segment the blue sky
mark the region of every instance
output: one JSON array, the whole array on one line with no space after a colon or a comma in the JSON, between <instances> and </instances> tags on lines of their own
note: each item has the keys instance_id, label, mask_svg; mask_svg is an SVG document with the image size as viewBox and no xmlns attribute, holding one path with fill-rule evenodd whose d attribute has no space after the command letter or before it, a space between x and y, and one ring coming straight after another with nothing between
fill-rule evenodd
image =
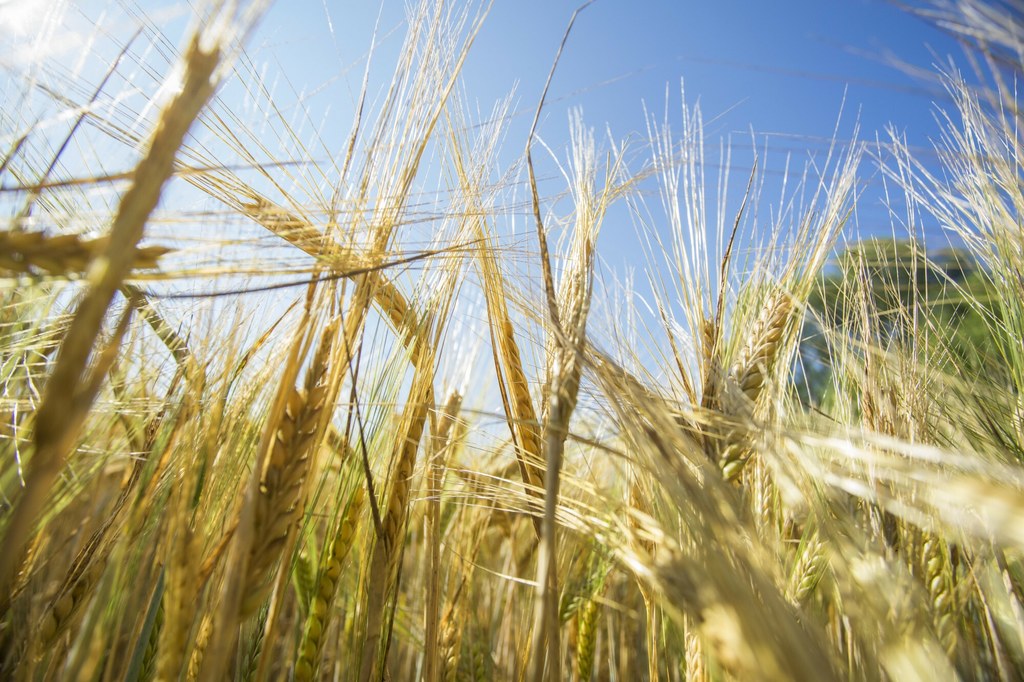
<instances>
[{"instance_id":1,"label":"blue sky","mask_svg":"<svg viewBox=\"0 0 1024 682\"><path fill-rule=\"evenodd\" d=\"M598 0L580 15L556 75L547 119L563 122L556 113L567 105L583 107L589 120L610 122L624 133L642 126L640 101L656 104L663 100L665 87L685 78L691 96L700 97L709 116L730 112L715 129L722 131L755 129L814 135L830 135L846 88L849 110L859 108L864 129L872 130L891 122L918 129L931 126L930 95L941 94L935 86L902 73L887 62L890 55L926 69L945 54L960 53L955 43L935 29L884 0L786 0L778 3L729 0L697 2ZM338 3L320 0L277 2L251 45L281 60L286 69L299 64L291 79L326 80L346 70L357 78L361 69L352 67L368 45L378 8L384 34L404 22L401 1ZM532 110L573 9L580 4L574 1L495 0L464 72L468 92L486 106L516 86L523 106ZM381 42L383 53L398 46L402 30L388 33Z\"/></svg>"},{"instance_id":2,"label":"blue sky","mask_svg":"<svg viewBox=\"0 0 1024 682\"><path fill-rule=\"evenodd\" d=\"M748 149L752 129L759 144L769 141L768 173L791 152L794 162L822 149L843 110L838 137L847 137L858 119L865 140L891 125L907 134L910 144L925 151L937 133L934 99L943 104L941 86L905 73L893 65L894 58L926 71L960 49L951 39L886 0L783 0L775 3L746 0L597 0L580 15L556 74L539 132L556 149L567 137L569 108L580 107L587 123L601 130L606 124L617 139L644 132L643 104L661 114L668 92L671 112L678 113L679 83L685 81L688 101L700 101L707 124L706 139L713 148L730 135L737 150ZM404 33L403 0L277 0L249 44L253 60L279 72L296 91L320 92L304 101L315 121L329 111L336 137L343 140L378 12L380 28L374 81L383 88ZM514 89L520 115L510 125L508 143L510 155L521 151L529 121L576 0L495 0L463 73L466 93L484 112ZM48 42L53 50L65 49L75 60L88 46L112 59L118 47L86 42L89 19L123 41L135 30L121 3L114 0L89 0L70 4L69 22L82 30ZM5 0L0 7L0 52L6 51L2 34L31 36L47 3L40 0ZM144 0L138 4L166 30L171 41L180 42L187 27L187 9L170 0ZM741 184L751 156L738 153L732 161Z\"/></svg>"},{"instance_id":3,"label":"blue sky","mask_svg":"<svg viewBox=\"0 0 1024 682\"><path fill-rule=\"evenodd\" d=\"M906 73L896 61L933 73L935 65L962 54L958 45L933 27L884 0L786 0L778 3L731 0L694 2L598 0L579 16L557 71L539 133L556 150L567 140L569 108L580 107L588 124L621 138L644 132L644 104L661 116L668 95L670 119L678 119L681 80L689 103L700 101L706 124L706 141L715 151L721 139L731 139L735 150L731 166L738 196L749 172L752 130L761 149L768 142L767 176L779 175L787 157L797 168L811 156L820 157L839 120L838 138L846 140L859 120L862 140L872 140L890 125L907 135L908 142L929 159L930 141L940 134L935 122L936 103L945 105L943 89L934 81ZM347 105L336 94L357 89L370 36L380 11L377 75L382 82L403 36L403 2L342 2L300 0L276 3L251 44L257 59L276 60L297 89L331 82L320 95L307 101L314 107L330 105L337 115ZM463 73L467 92L483 113L514 88L520 116L510 124L507 152L520 154L531 116L576 1L495 0ZM880 180L869 165L861 172L867 189L857 212L863 230L873 232L888 228L888 215L879 202ZM713 167L717 162L717 151L707 157Z\"/></svg>"}]
</instances>

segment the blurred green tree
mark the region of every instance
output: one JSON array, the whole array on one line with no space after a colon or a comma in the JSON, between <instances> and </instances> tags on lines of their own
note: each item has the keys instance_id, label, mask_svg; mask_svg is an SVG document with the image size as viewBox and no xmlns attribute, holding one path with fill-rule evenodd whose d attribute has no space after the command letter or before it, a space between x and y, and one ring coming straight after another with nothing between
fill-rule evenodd
<instances>
[{"instance_id":1,"label":"blurred green tree","mask_svg":"<svg viewBox=\"0 0 1024 682\"><path fill-rule=\"evenodd\" d=\"M876 238L853 243L840 252L823 273L809 300L799 349L798 369L801 398L808 404L819 406L833 386L833 342L840 338L851 341L853 346L866 345L885 350L901 349L963 377L985 372L990 382L1007 373L993 330L1000 320L999 306L994 304L994 290L987 272L968 249L949 247L928 254L912 241Z\"/></svg>"}]
</instances>

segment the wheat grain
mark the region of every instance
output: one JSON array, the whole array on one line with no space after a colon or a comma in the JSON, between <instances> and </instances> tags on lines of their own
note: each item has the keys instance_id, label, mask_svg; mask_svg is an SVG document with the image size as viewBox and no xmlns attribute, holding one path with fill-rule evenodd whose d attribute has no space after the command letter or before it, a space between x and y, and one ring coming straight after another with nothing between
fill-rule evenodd
<instances>
[{"instance_id":1,"label":"wheat grain","mask_svg":"<svg viewBox=\"0 0 1024 682\"><path fill-rule=\"evenodd\" d=\"M924 566L924 578L931 604L934 626L940 642L948 655L953 656L957 645L956 614L957 610L951 569L948 558L948 551L940 538L928 533L925 538L922 550L922 558Z\"/></svg>"}]
</instances>

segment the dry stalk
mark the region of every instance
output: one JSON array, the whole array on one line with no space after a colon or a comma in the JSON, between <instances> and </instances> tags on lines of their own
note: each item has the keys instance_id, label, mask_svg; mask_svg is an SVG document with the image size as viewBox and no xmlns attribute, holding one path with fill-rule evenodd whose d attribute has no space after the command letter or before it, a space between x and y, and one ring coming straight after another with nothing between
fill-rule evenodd
<instances>
[{"instance_id":1,"label":"dry stalk","mask_svg":"<svg viewBox=\"0 0 1024 682\"><path fill-rule=\"evenodd\" d=\"M290 455L294 463L302 467L301 479L279 487L291 500L291 511L282 512L284 500L279 499L277 517L270 527L280 534L279 562L286 562L293 552L296 533L305 505L307 476L316 466L312 460L319 451L333 407L337 389L328 370L341 318L334 317L324 328L305 380L303 418L296 419ZM267 609L265 622L259 624L256 641L260 646L263 641L274 642L285 576L282 570L275 584L271 578L266 581L274 593L274 598ZM279 430L278 439L267 463L267 472L274 475L265 478L261 493L273 497L273 487L266 484L272 478L277 479L275 483L279 485L288 477L287 467L279 469L277 444L282 438ZM269 659L258 645L253 660L256 667L255 674L258 679L264 679ZM260 505L256 508L255 531L258 541L262 532ZM243 613L250 600L244 599L242 603ZM288 409L285 410L284 424L289 420ZM280 528L280 523L286 523L288 527ZM251 554L249 566L254 562Z\"/></svg>"},{"instance_id":2,"label":"dry stalk","mask_svg":"<svg viewBox=\"0 0 1024 682\"><path fill-rule=\"evenodd\" d=\"M164 185L173 173L175 157L188 130L214 91L213 73L220 60L219 48L203 51L197 34L185 55L183 87L162 111L145 155L136 167L132 183L121 199L104 249L90 269L88 290L77 309L59 350L55 367L45 387L43 400L36 415L34 438L35 451L29 463L23 492L8 524L4 539L5 551L0 559L0 595L9 595L13 579L24 557L26 542L53 482L62 470L65 459L93 398L81 388L98 380L87 375L88 363L108 309L116 293L133 266L146 221L158 202Z\"/></svg>"},{"instance_id":3,"label":"dry stalk","mask_svg":"<svg viewBox=\"0 0 1024 682\"><path fill-rule=\"evenodd\" d=\"M224 575L212 628L209 663L200 669L200 679L212 682L223 678L223 669L236 646L243 612L243 602L252 602L245 590L250 579L264 581L267 577L247 568L250 558L266 540L255 533L257 509L262 507L262 522L280 521L276 529L262 528L263 533L279 533L283 525L286 536L301 501L290 497L301 494L301 486L295 490L295 478L304 476L286 456L278 456L278 466L270 468L273 451L282 445L312 447L307 420L297 407L305 408L308 392L300 393L295 387L299 366L308 349L310 340L311 311L315 290L315 279L307 291L305 310L284 361L281 377L257 446L254 473L245 484L242 502L235 516L226 561L232 570ZM306 378L320 382L322 370L314 372L312 365ZM278 437L287 418L291 423L285 439ZM272 509L267 507L268 498L281 502L281 507ZM301 416L303 428L296 429L296 423ZM292 417L285 417L290 405Z\"/></svg>"},{"instance_id":4,"label":"dry stalk","mask_svg":"<svg viewBox=\"0 0 1024 682\"><path fill-rule=\"evenodd\" d=\"M195 622L197 601L202 592L203 579L200 560L202 553L204 534L196 528L192 503L197 480L201 455L197 453L187 459L183 474L176 482L167 508L164 532L169 539L164 554L165 587L161 602L161 611L164 615L159 634L159 645L156 652L155 672L158 682L172 682L179 679L181 665L188 653L188 638ZM143 500L148 496L143 495L134 513L137 518L149 508ZM157 475L163 471L163 462L157 466ZM168 457L173 448L173 442L168 444ZM184 421L179 419L178 426Z\"/></svg>"},{"instance_id":5,"label":"dry stalk","mask_svg":"<svg viewBox=\"0 0 1024 682\"><path fill-rule=\"evenodd\" d=\"M497 252L484 218L472 217L473 236L479 244L478 253L492 344L494 364L506 420L513 438L516 458L527 494L539 500L542 496L543 477L540 427L523 365L519 347L508 310L505 281L498 263ZM466 167L460 142L452 131L451 139L455 168L464 194L468 197L475 196L474 186ZM484 215L483 210L472 205L467 213L471 216ZM540 519L534 515L534 525L539 538L541 531Z\"/></svg>"},{"instance_id":6,"label":"dry stalk","mask_svg":"<svg viewBox=\"0 0 1024 682\"><path fill-rule=\"evenodd\" d=\"M560 678L560 643L559 639L556 516L563 456L571 419L577 403L583 367L583 350L586 344L586 325L591 303L595 244L606 211L616 191L611 182L616 172L614 167L608 169L609 175L602 191L595 188L596 162L592 138L578 121L574 143L576 170L576 220L569 262L562 278L560 296L555 293L540 214L536 185L532 182L534 215L541 244L542 266L549 305L551 331L548 371L548 401L544 421L543 438L546 469L544 483L545 502L540 551L537 566L537 598L534 617L534 648L531 677L534 682Z\"/></svg>"}]
</instances>

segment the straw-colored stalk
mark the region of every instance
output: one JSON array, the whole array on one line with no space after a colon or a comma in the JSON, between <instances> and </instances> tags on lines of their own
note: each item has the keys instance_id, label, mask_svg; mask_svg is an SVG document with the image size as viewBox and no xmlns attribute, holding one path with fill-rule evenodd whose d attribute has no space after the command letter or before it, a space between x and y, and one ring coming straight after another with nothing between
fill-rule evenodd
<instances>
[{"instance_id":1,"label":"straw-colored stalk","mask_svg":"<svg viewBox=\"0 0 1024 682\"><path fill-rule=\"evenodd\" d=\"M211 654L200 671L200 679L207 682L223 679L225 667L235 653L241 622L254 611L252 590L259 590L262 598L273 588L271 575L280 556L264 554L275 549L279 552L288 544L288 536L301 511L302 482L306 474L306 463L297 456L309 454L317 434L309 434L310 425L306 411L308 397L314 396L313 406L319 410L323 393L318 389L327 357L323 341L317 354L320 359L312 363L307 373L307 390L299 391L295 386L301 362L309 348L312 318L311 309L316 290L315 281L308 287L304 312L283 361L283 369L257 445L253 475L244 483L241 503L234 515L232 532L226 549L226 565L232 569L223 573L208 648ZM254 571L247 566L253 556L258 561ZM289 450L298 445L303 452ZM267 619L268 626L273 626L273 619ZM257 529L257 515L262 527Z\"/></svg>"},{"instance_id":2,"label":"straw-colored stalk","mask_svg":"<svg viewBox=\"0 0 1024 682\"><path fill-rule=\"evenodd\" d=\"M181 90L163 109L144 156L135 169L131 185L121 199L104 248L89 268L89 288L79 304L59 350L55 367L45 386L43 400L36 414L33 455L27 466L24 489L8 523L3 543L6 550L0 558L0 594L5 602L10 592L13 579L24 558L27 539L54 481L63 469L64 462L95 395L87 390L97 382L99 374L89 375L88 365L105 317L117 291L135 263L146 221L156 206L164 186L174 171L174 160L187 132L214 91L213 73L220 61L219 48L203 49L198 34L193 40L184 58L184 76Z\"/></svg>"},{"instance_id":3,"label":"straw-colored stalk","mask_svg":"<svg viewBox=\"0 0 1024 682\"><path fill-rule=\"evenodd\" d=\"M536 219L551 326L547 369L548 387L543 433L545 465L544 492L544 511L539 558L537 564L537 601L535 605L533 655L531 663L531 678L534 682L560 678L560 647L558 627L558 595L556 518L563 456L571 419L576 407L583 368L583 350L586 345L586 326L591 304L595 245L605 213L618 190L610 184L617 172L615 164L609 168L605 187L598 192L596 185L596 163L593 138L578 119L573 131L574 143L576 221L568 264L562 278L560 292L555 292L535 182L531 182L534 213ZM532 164L528 163L532 179Z\"/></svg>"},{"instance_id":4,"label":"straw-colored stalk","mask_svg":"<svg viewBox=\"0 0 1024 682\"><path fill-rule=\"evenodd\" d=\"M473 228L473 236L478 242L477 254L482 280L492 343L494 364L506 420L513 437L516 457L527 494L539 500L542 496L543 477L540 426L523 365L518 342L508 309L506 286L490 231L481 208L470 205L468 212ZM461 144L453 132L451 142L454 164L462 188L467 197L475 197L474 182L466 166ZM539 519L534 515L534 524L539 537L541 530Z\"/></svg>"},{"instance_id":5,"label":"straw-colored stalk","mask_svg":"<svg viewBox=\"0 0 1024 682\"><path fill-rule=\"evenodd\" d=\"M162 610L165 615L163 624L160 630L156 664L156 679L162 682L170 682L178 679L180 666L187 652L187 638L194 619L195 599L200 566L197 559L201 554L201 539L189 522L190 515L187 506L189 487L184 483L192 477L185 477L185 481L178 485L171 506L171 517L167 527L171 536L167 551L168 560L165 565L166 585L162 600Z\"/></svg>"},{"instance_id":6,"label":"straw-colored stalk","mask_svg":"<svg viewBox=\"0 0 1024 682\"><path fill-rule=\"evenodd\" d=\"M424 373L424 363L416 363L417 368L413 383L411 399L397 432L402 436L397 440L390 490L381 520L381 533L373 547L369 567L369 582L367 587L366 630L362 649L360 679L364 682L379 677L386 653L388 634L384 631L388 626L387 605L396 586L398 568L403 547L414 464L430 406L426 401L431 390L432 366Z\"/></svg>"}]
</instances>

